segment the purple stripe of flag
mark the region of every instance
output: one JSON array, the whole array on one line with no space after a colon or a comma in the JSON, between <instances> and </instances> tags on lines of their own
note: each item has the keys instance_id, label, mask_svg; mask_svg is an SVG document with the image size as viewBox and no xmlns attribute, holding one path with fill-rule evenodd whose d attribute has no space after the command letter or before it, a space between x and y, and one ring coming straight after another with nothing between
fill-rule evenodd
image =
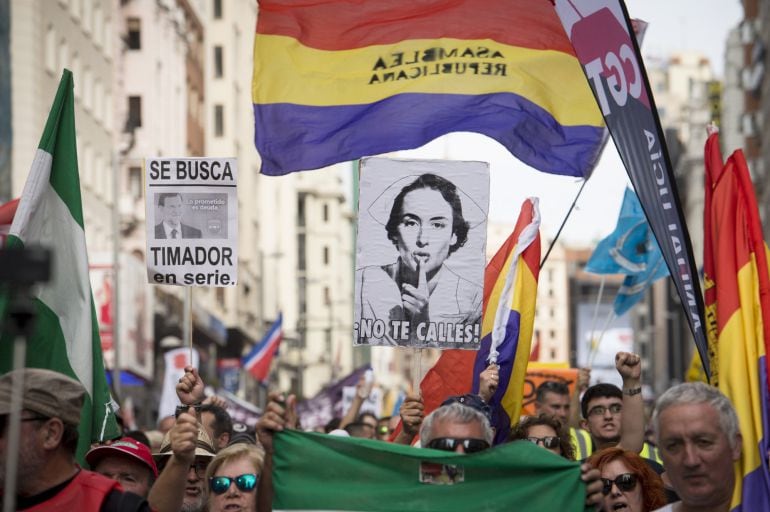
<instances>
[{"instance_id":1,"label":"purple stripe of flag","mask_svg":"<svg viewBox=\"0 0 770 512\"><path fill-rule=\"evenodd\" d=\"M520 313L515 310L511 310L506 327L504 339L498 349L499 353L497 362L499 366L499 385L489 404L492 409L493 426L496 430L494 443L499 444L506 441L510 431L511 419L509 412L505 410L500 403L508 390L513 371L515 357L517 352L520 327ZM488 365L487 360L491 346L491 333L482 339L474 364L473 393L479 393L479 375ZM518 412L516 412L516 420L518 420Z\"/></svg>"},{"instance_id":2,"label":"purple stripe of flag","mask_svg":"<svg viewBox=\"0 0 770 512\"><path fill-rule=\"evenodd\" d=\"M333 106L308 106L285 103L254 105L255 125L255 143L262 159L262 174L279 175L294 171L314 169L342 161L351 161L364 156L417 147L450 132L467 131L486 135L498 141L524 163L548 173L582 177L585 169L593 169L605 129L586 125L562 126L545 109L514 93L499 93L480 95L407 93L388 98L372 104Z\"/></svg>"}]
</instances>

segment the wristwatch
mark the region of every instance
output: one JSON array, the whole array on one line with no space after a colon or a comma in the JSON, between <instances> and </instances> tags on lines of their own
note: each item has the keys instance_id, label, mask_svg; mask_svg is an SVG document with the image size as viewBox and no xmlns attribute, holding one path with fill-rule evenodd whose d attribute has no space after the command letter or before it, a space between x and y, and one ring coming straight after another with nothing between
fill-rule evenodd
<instances>
[{"instance_id":1,"label":"wristwatch","mask_svg":"<svg viewBox=\"0 0 770 512\"><path fill-rule=\"evenodd\" d=\"M197 404L192 404L188 405L182 404L176 406L175 413L175 417L178 418L182 413L186 413L191 406L195 409L196 414L200 414L201 402Z\"/></svg>"}]
</instances>

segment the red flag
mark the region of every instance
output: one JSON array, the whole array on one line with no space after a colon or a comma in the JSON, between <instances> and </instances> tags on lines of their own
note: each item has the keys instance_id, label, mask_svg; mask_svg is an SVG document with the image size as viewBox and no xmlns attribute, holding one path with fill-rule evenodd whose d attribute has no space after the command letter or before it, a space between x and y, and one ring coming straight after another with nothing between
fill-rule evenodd
<instances>
[{"instance_id":1,"label":"red flag","mask_svg":"<svg viewBox=\"0 0 770 512\"><path fill-rule=\"evenodd\" d=\"M539 332L535 332L535 336L534 347L530 355L529 360L531 362L535 362L539 361L540 351L540 337Z\"/></svg>"},{"instance_id":2,"label":"red flag","mask_svg":"<svg viewBox=\"0 0 770 512\"><path fill-rule=\"evenodd\" d=\"M17 207L19 202L19 198L16 198L0 206L0 245L4 245L16 212Z\"/></svg>"}]
</instances>

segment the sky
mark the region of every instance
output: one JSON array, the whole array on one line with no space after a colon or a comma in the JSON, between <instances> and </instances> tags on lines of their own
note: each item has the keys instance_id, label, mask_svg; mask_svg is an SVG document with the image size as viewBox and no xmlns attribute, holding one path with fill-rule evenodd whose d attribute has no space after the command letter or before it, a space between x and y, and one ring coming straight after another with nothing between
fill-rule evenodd
<instances>
[{"instance_id":1,"label":"sky","mask_svg":"<svg viewBox=\"0 0 770 512\"><path fill-rule=\"evenodd\" d=\"M538 197L542 216L541 231L546 238L554 237L581 185L581 179L550 175L535 170L520 162L498 143L482 135L463 133L446 135L418 149L399 152L400 158L447 158L459 160L482 160L490 163L491 175L490 208L489 217L491 222L514 224L521 204L526 197ZM723 78L724 43L729 30L737 26L744 14L739 0L626 0L629 16L649 22L642 49L642 57L664 57L679 51L698 51L708 57L717 78ZM609 234L614 228L625 188L630 183L613 143L609 141L599 163L578 201L559 239L574 246L593 246L595 242Z\"/></svg>"}]
</instances>

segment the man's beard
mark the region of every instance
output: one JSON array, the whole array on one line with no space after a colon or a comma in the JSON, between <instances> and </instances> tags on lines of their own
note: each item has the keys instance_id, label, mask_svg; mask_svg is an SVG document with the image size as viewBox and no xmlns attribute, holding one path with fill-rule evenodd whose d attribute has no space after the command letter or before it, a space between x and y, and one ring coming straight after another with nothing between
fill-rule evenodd
<instances>
[{"instance_id":1,"label":"man's beard","mask_svg":"<svg viewBox=\"0 0 770 512\"><path fill-rule=\"evenodd\" d=\"M197 497L197 501L194 503L187 502L183 502L180 512L202 512L206 510L205 503L205 496L206 495L202 494Z\"/></svg>"},{"instance_id":2,"label":"man's beard","mask_svg":"<svg viewBox=\"0 0 770 512\"><path fill-rule=\"evenodd\" d=\"M16 478L17 484L17 494L21 495L25 495L25 485L36 481L35 475L38 475L45 462L45 452L41 449L37 449L32 442L24 442L24 440L20 440L19 455L17 463L17 474ZM4 489L6 480L6 462L4 459L0 464L0 489ZM6 449L6 457L9 456Z\"/></svg>"}]
</instances>

